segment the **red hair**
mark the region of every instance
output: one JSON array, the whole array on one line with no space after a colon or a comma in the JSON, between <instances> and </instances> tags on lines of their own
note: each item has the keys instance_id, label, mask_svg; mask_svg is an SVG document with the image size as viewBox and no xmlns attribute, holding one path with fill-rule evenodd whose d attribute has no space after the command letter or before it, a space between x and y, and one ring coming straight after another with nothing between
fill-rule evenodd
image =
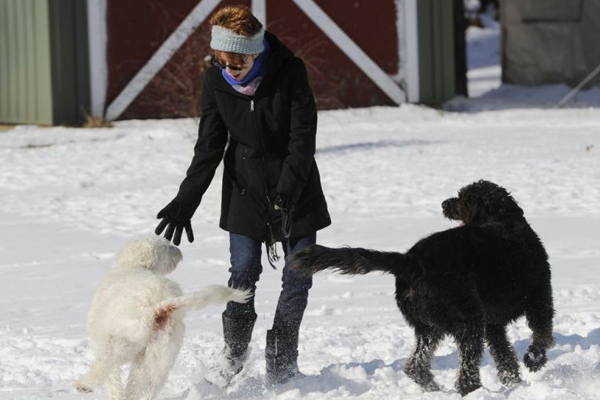
<instances>
[{"instance_id":1,"label":"red hair","mask_svg":"<svg viewBox=\"0 0 600 400\"><path fill-rule=\"evenodd\" d=\"M251 37L257 34L261 30L262 25L252 13L249 7L241 5L235 6L227 6L220 9L210 18L209 23L211 27L216 25L230 30L236 33L247 37ZM229 52L219 51L215 51L215 58L220 61L232 65L240 67L244 65L244 60L248 55Z\"/></svg>"}]
</instances>

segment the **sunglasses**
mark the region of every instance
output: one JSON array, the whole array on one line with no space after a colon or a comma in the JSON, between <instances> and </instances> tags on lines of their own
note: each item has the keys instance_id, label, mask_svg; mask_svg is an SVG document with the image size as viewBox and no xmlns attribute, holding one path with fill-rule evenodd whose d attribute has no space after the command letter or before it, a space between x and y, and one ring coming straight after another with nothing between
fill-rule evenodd
<instances>
[{"instance_id":1,"label":"sunglasses","mask_svg":"<svg viewBox=\"0 0 600 400\"><path fill-rule=\"evenodd\" d=\"M224 71L227 67L228 68L233 71L240 71L245 68L244 67L244 66L249 58L249 56L244 59L244 64L240 67L229 64L221 63L223 62L218 61L214 55L213 55L210 62L214 66Z\"/></svg>"}]
</instances>

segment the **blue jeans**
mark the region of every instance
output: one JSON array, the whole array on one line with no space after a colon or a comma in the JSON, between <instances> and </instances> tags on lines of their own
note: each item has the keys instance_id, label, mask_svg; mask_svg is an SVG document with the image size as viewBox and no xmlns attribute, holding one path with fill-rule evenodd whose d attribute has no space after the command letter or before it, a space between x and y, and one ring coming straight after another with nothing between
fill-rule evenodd
<instances>
[{"instance_id":1,"label":"blue jeans","mask_svg":"<svg viewBox=\"0 0 600 400\"><path fill-rule=\"evenodd\" d=\"M285 327L297 332L299 328L307 304L308 292L312 285L312 275L300 270L292 270L286 262L283 269L282 282L282 290L280 294L275 314L273 327ZM250 289L254 292L262 270L261 259L262 251L261 242L240 234L230 233L231 275L228 286L242 289ZM254 305L254 294L247 304L229 302L224 313L224 317L240 320L254 320L256 316ZM316 232L290 239L282 242L285 255L293 254L307 246L316 242Z\"/></svg>"}]
</instances>

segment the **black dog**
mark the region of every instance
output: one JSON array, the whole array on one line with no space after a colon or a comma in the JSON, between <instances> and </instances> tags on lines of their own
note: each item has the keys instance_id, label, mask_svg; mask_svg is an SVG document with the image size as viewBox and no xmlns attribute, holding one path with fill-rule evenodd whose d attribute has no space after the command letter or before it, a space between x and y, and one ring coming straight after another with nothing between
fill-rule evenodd
<instances>
[{"instance_id":1,"label":"black dog","mask_svg":"<svg viewBox=\"0 0 600 400\"><path fill-rule=\"evenodd\" d=\"M351 275L380 271L393 274L396 278L396 301L407 322L415 329L416 349L403 370L408 376L427 390L440 390L429 368L436 347L445 334L454 337L458 346L460 365L456 387L461 396L481 387L479 368L486 340L497 366L499 379L507 386L520 382L517 356L506 335L506 325L524 315L533 333L532 341L523 360L530 371L538 371L547 361L546 350L553 345L552 331L553 307L550 269L547 254L540 240L523 216L523 211L505 189L493 183L481 180L461 189L457 198L447 199L442 205L445 217L463 222L462 226L433 234L419 241L405 254L354 248L332 249L315 245L289 257L294 269L306 269L314 273L329 268Z\"/></svg>"}]
</instances>

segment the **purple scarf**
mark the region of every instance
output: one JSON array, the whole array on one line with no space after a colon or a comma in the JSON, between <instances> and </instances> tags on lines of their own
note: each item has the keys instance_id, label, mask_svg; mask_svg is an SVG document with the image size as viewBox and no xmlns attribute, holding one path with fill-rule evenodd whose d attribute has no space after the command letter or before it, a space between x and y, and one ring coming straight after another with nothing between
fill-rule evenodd
<instances>
[{"instance_id":1,"label":"purple scarf","mask_svg":"<svg viewBox=\"0 0 600 400\"><path fill-rule=\"evenodd\" d=\"M240 81L236 80L229 75L226 70L222 70L222 74L225 80L232 86L237 85L245 86L259 76L264 76L264 61L269 52L269 45L266 39L263 39L264 49L259 55L254 62L253 66L246 76Z\"/></svg>"}]
</instances>

